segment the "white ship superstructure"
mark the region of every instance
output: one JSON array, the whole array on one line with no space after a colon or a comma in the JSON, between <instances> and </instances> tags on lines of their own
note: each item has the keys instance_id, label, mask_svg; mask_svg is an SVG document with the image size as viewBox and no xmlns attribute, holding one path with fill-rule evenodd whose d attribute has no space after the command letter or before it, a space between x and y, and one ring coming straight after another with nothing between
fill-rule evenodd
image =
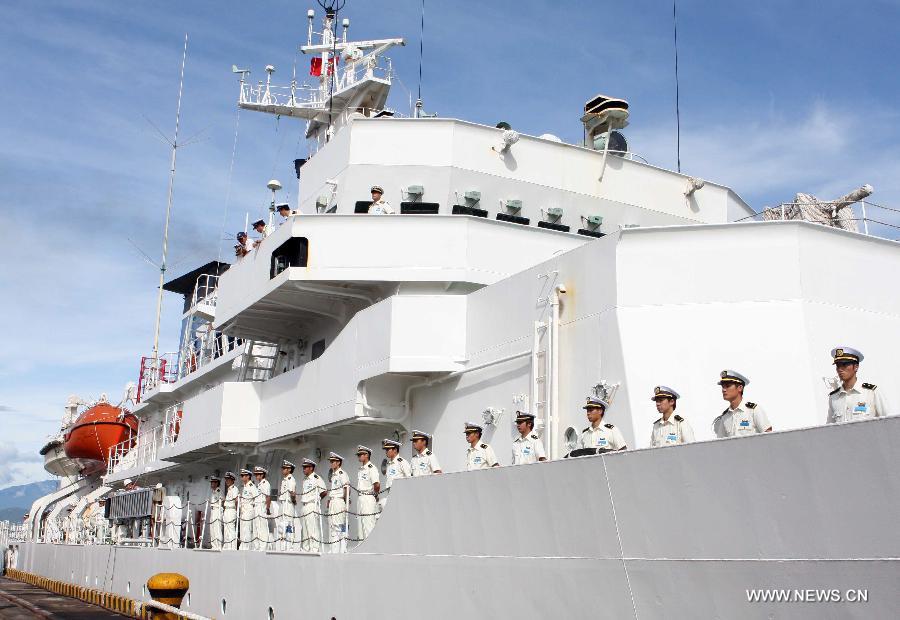
<instances>
[{"instance_id":1,"label":"white ship superstructure","mask_svg":"<svg viewBox=\"0 0 900 620\"><path fill-rule=\"evenodd\" d=\"M749 605L741 588L817 583L885 589L870 608L837 606L834 618L895 605L900 539L887 520L900 506L896 479L898 419L825 427L828 393L835 386L829 350L846 342L866 352L863 378L879 383L888 403L900 403L896 353L900 346L900 298L881 278L900 269L897 242L800 220L754 222L755 211L728 187L650 165L628 150L619 132L628 122L628 103L601 94L572 116L584 124L586 145L424 114L405 119L385 108L393 71L384 53L403 39L352 42L327 13L320 44L313 44L313 15L304 52L312 57L319 84L276 87L271 66L264 81L253 86L241 68L240 107L305 120L314 154L295 163L299 186L295 213L232 265L213 261L165 284L185 299L179 352L142 359L138 390L128 408L141 421L137 434L110 448L105 472L77 478L33 507L19 567L138 598L137 587L158 570L180 571L192 580L190 611L214 617L383 617L384 605L400 603L399 617L413 617L418 600L438 617L586 616L597 596L582 593L603 583L611 617L755 617L767 607ZM320 553L210 549L209 477L264 466L277 496L281 461L312 459L327 483L328 453L339 453L355 486L357 445L370 446L382 470L381 439L400 440L406 458L412 428L430 433L445 474L395 483L370 540L359 541L352 488L345 540L324 540ZM165 490L153 524L112 545L75 532L88 506L128 480ZM715 381L722 368L738 368L752 379L746 396L766 406L775 434L715 442L711 422L725 407ZM464 423L477 422L504 466L509 465L518 410L532 412L550 463L465 473ZM600 396L612 403L603 421L615 424L627 438L627 453L565 460L585 425L584 397ZM698 444L647 450L656 411L649 398L655 384L678 386L680 413L693 424ZM369 215L371 186L380 185L397 215ZM357 585L388 570L399 578L378 589ZM861 518L868 526L849 535L829 525ZM264 581L241 593L236 579L250 573ZM865 490L852 484L862 470L875 475ZM462 592L475 592L478 598L452 607ZM68 461L54 459L54 473L66 474Z\"/></svg>"}]
</instances>

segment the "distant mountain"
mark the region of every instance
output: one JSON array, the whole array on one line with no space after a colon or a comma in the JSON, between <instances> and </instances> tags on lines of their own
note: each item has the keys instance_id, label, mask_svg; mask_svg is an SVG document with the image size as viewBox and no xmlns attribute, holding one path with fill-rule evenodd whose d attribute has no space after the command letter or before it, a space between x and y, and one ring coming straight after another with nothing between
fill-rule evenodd
<instances>
[{"instance_id":1,"label":"distant mountain","mask_svg":"<svg viewBox=\"0 0 900 620\"><path fill-rule=\"evenodd\" d=\"M8 519L17 521L21 520L23 514L29 510L33 502L40 497L58 489L58 481L54 480L47 480L23 485L12 486L4 489L0 489L0 508L3 512L3 516L0 516L0 520ZM11 519L6 515L7 509L15 509L15 518Z\"/></svg>"}]
</instances>

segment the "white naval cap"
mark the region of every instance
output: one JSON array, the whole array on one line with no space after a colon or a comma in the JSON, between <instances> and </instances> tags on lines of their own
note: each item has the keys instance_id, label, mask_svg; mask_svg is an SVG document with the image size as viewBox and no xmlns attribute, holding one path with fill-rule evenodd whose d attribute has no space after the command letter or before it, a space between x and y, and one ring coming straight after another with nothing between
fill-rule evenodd
<instances>
[{"instance_id":1,"label":"white naval cap","mask_svg":"<svg viewBox=\"0 0 900 620\"><path fill-rule=\"evenodd\" d=\"M606 400L596 397L587 397L585 406L582 408L586 410L590 409L601 408L605 411L609 409L609 404Z\"/></svg>"},{"instance_id":2,"label":"white naval cap","mask_svg":"<svg viewBox=\"0 0 900 620\"><path fill-rule=\"evenodd\" d=\"M395 448L399 450L401 448L401 444L397 441L390 439L383 439L382 444L383 449Z\"/></svg>"},{"instance_id":3,"label":"white naval cap","mask_svg":"<svg viewBox=\"0 0 900 620\"><path fill-rule=\"evenodd\" d=\"M307 458L303 458L302 463L302 467L310 466L314 468L316 467L317 463L311 459Z\"/></svg>"},{"instance_id":4,"label":"white naval cap","mask_svg":"<svg viewBox=\"0 0 900 620\"><path fill-rule=\"evenodd\" d=\"M253 472L255 474L262 474L267 475L268 471L264 468L261 466L255 466Z\"/></svg>"},{"instance_id":5,"label":"white naval cap","mask_svg":"<svg viewBox=\"0 0 900 620\"><path fill-rule=\"evenodd\" d=\"M831 350L831 355L833 358L833 364L836 364L840 362L846 362L859 363L863 361L864 355L858 350L848 347L839 347Z\"/></svg>"},{"instance_id":6,"label":"white naval cap","mask_svg":"<svg viewBox=\"0 0 900 620\"><path fill-rule=\"evenodd\" d=\"M344 460L342 456L334 452L330 452L328 459L330 461L340 461L342 462Z\"/></svg>"},{"instance_id":7,"label":"white naval cap","mask_svg":"<svg viewBox=\"0 0 900 620\"><path fill-rule=\"evenodd\" d=\"M239 472L241 476L248 475L246 476L251 476L253 472L248 469L244 468L241 468Z\"/></svg>"},{"instance_id":8,"label":"white naval cap","mask_svg":"<svg viewBox=\"0 0 900 620\"><path fill-rule=\"evenodd\" d=\"M284 459L281 466L283 468L289 468L292 470L296 469L295 468L295 464L291 461Z\"/></svg>"},{"instance_id":9,"label":"white naval cap","mask_svg":"<svg viewBox=\"0 0 900 620\"><path fill-rule=\"evenodd\" d=\"M476 432L483 433L483 427L477 423L469 422L465 422L465 428L464 433L467 434L471 432Z\"/></svg>"},{"instance_id":10,"label":"white naval cap","mask_svg":"<svg viewBox=\"0 0 900 620\"><path fill-rule=\"evenodd\" d=\"M416 430L411 431L410 441L413 441L417 439L423 439L430 442L431 435L422 431Z\"/></svg>"},{"instance_id":11,"label":"white naval cap","mask_svg":"<svg viewBox=\"0 0 900 620\"><path fill-rule=\"evenodd\" d=\"M371 457L372 453L372 450L366 446L359 444L356 453L358 457L361 454L366 453L370 455Z\"/></svg>"},{"instance_id":12,"label":"white naval cap","mask_svg":"<svg viewBox=\"0 0 900 620\"><path fill-rule=\"evenodd\" d=\"M718 383L720 386L724 383L738 383L744 385L744 386L749 385L749 379L744 375L734 370L726 370L721 371Z\"/></svg>"},{"instance_id":13,"label":"white naval cap","mask_svg":"<svg viewBox=\"0 0 900 620\"><path fill-rule=\"evenodd\" d=\"M680 398L680 394L672 388L667 386L659 385L654 388L654 394L651 398L651 400L655 400L660 397L676 399Z\"/></svg>"},{"instance_id":14,"label":"white naval cap","mask_svg":"<svg viewBox=\"0 0 900 620\"><path fill-rule=\"evenodd\" d=\"M221 482L221 478L215 475L213 475L209 477L210 482Z\"/></svg>"},{"instance_id":15,"label":"white naval cap","mask_svg":"<svg viewBox=\"0 0 900 620\"><path fill-rule=\"evenodd\" d=\"M224 478L227 479L236 480L236 477L234 473L230 471L228 471L224 474Z\"/></svg>"}]
</instances>

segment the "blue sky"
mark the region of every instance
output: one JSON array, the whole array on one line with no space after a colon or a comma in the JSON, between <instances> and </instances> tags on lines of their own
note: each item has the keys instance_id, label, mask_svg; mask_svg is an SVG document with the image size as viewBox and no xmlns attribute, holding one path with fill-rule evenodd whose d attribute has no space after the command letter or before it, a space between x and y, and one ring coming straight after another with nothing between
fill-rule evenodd
<instances>
[{"instance_id":1,"label":"blue sky","mask_svg":"<svg viewBox=\"0 0 900 620\"><path fill-rule=\"evenodd\" d=\"M294 61L301 76L309 65L295 50L305 35L305 2L121 2L4 0L0 5L0 53L5 60L0 102L0 222L6 232L6 257L0 279L5 298L0 316L7 329L0 345L0 487L45 477L36 451L57 427L68 394L95 397L106 391L117 401L125 382L136 379L139 357L151 350L157 273L134 248L159 257L170 152L150 123L172 133L184 32L190 33L182 120L183 138L202 131L204 140L180 150L170 250L172 276L230 251L220 240L243 226L244 214L261 215L268 196L264 183L274 175L292 189L292 159L306 154L301 123L242 112L227 216L228 173L234 134L237 87L231 64L250 67L256 80L267 62L276 65L275 82L288 83ZM730 185L757 210L805 191L829 199L867 182L875 186L875 202L900 207L900 82L898 75L900 3L893 1L706 2L682 0L679 9L683 172ZM427 0L423 95L428 112L489 124L505 119L525 134L555 133L568 141L580 140L579 111L585 100L600 92L629 99L633 113L627 133L632 149L656 165L675 168L671 2L632 2L505 0L486 2ZM407 37L408 45L391 53L399 78L389 103L405 113L417 81L420 0L349 0L346 9L354 38ZM163 350L176 347L180 303L171 297L164 306Z\"/></svg>"}]
</instances>

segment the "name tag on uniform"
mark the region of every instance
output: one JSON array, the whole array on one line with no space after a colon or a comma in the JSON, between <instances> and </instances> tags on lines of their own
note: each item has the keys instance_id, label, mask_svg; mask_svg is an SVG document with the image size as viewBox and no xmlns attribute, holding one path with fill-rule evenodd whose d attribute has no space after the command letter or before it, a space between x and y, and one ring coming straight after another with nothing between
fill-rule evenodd
<instances>
[{"instance_id":1,"label":"name tag on uniform","mask_svg":"<svg viewBox=\"0 0 900 620\"><path fill-rule=\"evenodd\" d=\"M396 475L396 469L392 467L388 469L388 475L392 476L392 477Z\"/></svg>"},{"instance_id":2,"label":"name tag on uniform","mask_svg":"<svg viewBox=\"0 0 900 620\"><path fill-rule=\"evenodd\" d=\"M367 472L362 472L360 475L360 479L366 481L370 480L369 479L369 476Z\"/></svg>"},{"instance_id":3,"label":"name tag on uniform","mask_svg":"<svg viewBox=\"0 0 900 620\"><path fill-rule=\"evenodd\" d=\"M607 439L601 438L599 440L598 438L597 445L599 447L603 447L607 445L608 443Z\"/></svg>"},{"instance_id":4,"label":"name tag on uniform","mask_svg":"<svg viewBox=\"0 0 900 620\"><path fill-rule=\"evenodd\" d=\"M751 423L747 420L742 420L739 424L739 430L749 430L750 424Z\"/></svg>"},{"instance_id":5,"label":"name tag on uniform","mask_svg":"<svg viewBox=\"0 0 900 620\"><path fill-rule=\"evenodd\" d=\"M855 414L864 413L866 413L867 409L867 406L865 402L859 402L853 410Z\"/></svg>"},{"instance_id":6,"label":"name tag on uniform","mask_svg":"<svg viewBox=\"0 0 900 620\"><path fill-rule=\"evenodd\" d=\"M422 471L426 471L427 467L427 466L426 462L423 461L419 463L419 469Z\"/></svg>"},{"instance_id":7,"label":"name tag on uniform","mask_svg":"<svg viewBox=\"0 0 900 620\"><path fill-rule=\"evenodd\" d=\"M528 455L531 453L531 449L530 446L525 446L523 449L523 455Z\"/></svg>"},{"instance_id":8,"label":"name tag on uniform","mask_svg":"<svg viewBox=\"0 0 900 620\"><path fill-rule=\"evenodd\" d=\"M473 462L475 464L480 464L482 461L482 457L478 456L475 456Z\"/></svg>"},{"instance_id":9,"label":"name tag on uniform","mask_svg":"<svg viewBox=\"0 0 900 620\"><path fill-rule=\"evenodd\" d=\"M666 442L670 443L674 443L677 441L677 437L675 433L669 433L666 437Z\"/></svg>"}]
</instances>

